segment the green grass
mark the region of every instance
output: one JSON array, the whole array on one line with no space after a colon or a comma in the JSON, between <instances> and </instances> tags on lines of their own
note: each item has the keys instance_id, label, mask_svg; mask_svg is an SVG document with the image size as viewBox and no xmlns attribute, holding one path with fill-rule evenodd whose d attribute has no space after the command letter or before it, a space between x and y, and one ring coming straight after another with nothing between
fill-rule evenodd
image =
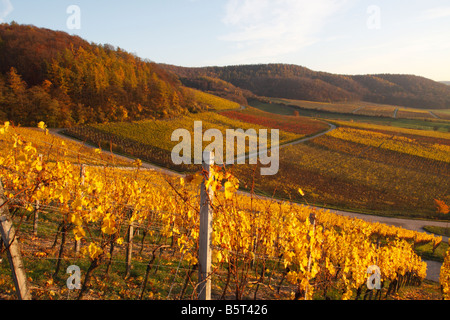
<instances>
[{"instance_id":1,"label":"green grass","mask_svg":"<svg viewBox=\"0 0 450 320\"><path fill-rule=\"evenodd\" d=\"M258 100L250 100L249 98L249 105L260 110L280 115L293 115L295 111L299 111L297 108L281 104L266 103Z\"/></svg>"},{"instance_id":2,"label":"green grass","mask_svg":"<svg viewBox=\"0 0 450 320\"><path fill-rule=\"evenodd\" d=\"M449 244L444 241L442 241L433 253L433 248L432 244L427 244L415 247L415 252L424 260L431 260L441 262L443 262L447 251L449 250Z\"/></svg>"}]
</instances>

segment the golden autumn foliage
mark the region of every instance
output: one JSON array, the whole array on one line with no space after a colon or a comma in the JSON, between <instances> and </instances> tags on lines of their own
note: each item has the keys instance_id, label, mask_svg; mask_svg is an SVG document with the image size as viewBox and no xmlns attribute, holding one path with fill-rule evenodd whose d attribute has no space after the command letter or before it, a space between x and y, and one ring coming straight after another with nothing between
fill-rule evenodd
<instances>
[{"instance_id":1,"label":"golden autumn foliage","mask_svg":"<svg viewBox=\"0 0 450 320\"><path fill-rule=\"evenodd\" d=\"M123 227L132 223L148 226L157 226L166 238L174 237L174 244L184 259L192 265L197 263L199 228L198 189L202 181L216 191L213 203L213 270L221 270L229 275L229 282L235 285L236 298L242 298L249 285L248 271L257 263L262 266L263 274L285 273L286 280L292 285L294 297L311 299L320 292L326 292L330 286L342 291L341 299L351 299L368 280L367 268L375 264L381 269L381 281L386 284L405 278L419 281L425 279L426 265L413 250L413 245L427 243L438 246L442 239L431 235L340 216L329 212L295 204L251 197L237 193L240 181L222 168L215 167L210 179L205 180L202 174L198 173L184 179L172 178L138 168L123 169L108 167L86 166L84 176L80 175L80 166L65 160L39 156L37 150L5 123L2 138L13 147L0 156L0 172L6 195L12 205L25 207L38 200L43 206L51 204L58 207L62 224L67 226L74 238L84 241L81 253L95 263L101 263L110 257L108 249L112 242L119 244L124 242ZM282 270L269 263L279 260Z\"/></svg>"},{"instance_id":2,"label":"golden autumn foliage","mask_svg":"<svg viewBox=\"0 0 450 320\"><path fill-rule=\"evenodd\" d=\"M441 287L443 295L444 300L450 300L450 250L448 250L444 259L444 262L441 268L440 272L440 276L439 280Z\"/></svg>"},{"instance_id":3,"label":"golden autumn foliage","mask_svg":"<svg viewBox=\"0 0 450 320\"><path fill-rule=\"evenodd\" d=\"M450 211L449 207L445 202L441 200L435 199L435 205L437 209L437 212L443 214L448 214Z\"/></svg>"}]
</instances>

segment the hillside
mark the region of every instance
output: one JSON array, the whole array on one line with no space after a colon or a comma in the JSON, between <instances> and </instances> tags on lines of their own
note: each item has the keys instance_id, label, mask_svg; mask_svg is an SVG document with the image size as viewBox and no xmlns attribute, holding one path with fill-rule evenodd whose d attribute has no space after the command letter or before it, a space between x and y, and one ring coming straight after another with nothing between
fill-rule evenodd
<instances>
[{"instance_id":1,"label":"hillside","mask_svg":"<svg viewBox=\"0 0 450 320\"><path fill-rule=\"evenodd\" d=\"M414 108L428 108L441 109L450 108L450 88L443 84L419 76L386 74L349 76L313 71L302 66L282 64L261 64L259 65L247 65L220 67L190 68L162 65L165 69L176 73L183 79L195 79L202 77L218 78L242 89L247 90L256 95L277 98L282 98L323 102L339 102L360 100L371 102L397 105Z\"/></svg>"},{"instance_id":2,"label":"hillside","mask_svg":"<svg viewBox=\"0 0 450 320\"><path fill-rule=\"evenodd\" d=\"M153 118L166 118L199 110L203 106L196 101L192 90L186 90L175 76L168 73L155 63L144 60L121 49L108 45L97 45L66 33L31 26L14 24L0 24L0 120L9 120L22 125L34 125L39 121L44 121L52 127L57 127L96 122L135 120Z\"/></svg>"}]
</instances>

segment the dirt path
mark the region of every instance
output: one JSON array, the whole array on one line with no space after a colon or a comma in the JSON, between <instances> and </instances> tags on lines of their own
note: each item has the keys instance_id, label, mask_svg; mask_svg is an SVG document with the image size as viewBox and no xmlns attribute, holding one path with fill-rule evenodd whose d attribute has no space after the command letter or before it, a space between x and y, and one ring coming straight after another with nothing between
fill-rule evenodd
<instances>
[{"instance_id":1,"label":"dirt path","mask_svg":"<svg viewBox=\"0 0 450 320\"><path fill-rule=\"evenodd\" d=\"M366 108L366 106L361 106L363 107L360 107L352 111L353 114L355 114L359 111Z\"/></svg>"}]
</instances>

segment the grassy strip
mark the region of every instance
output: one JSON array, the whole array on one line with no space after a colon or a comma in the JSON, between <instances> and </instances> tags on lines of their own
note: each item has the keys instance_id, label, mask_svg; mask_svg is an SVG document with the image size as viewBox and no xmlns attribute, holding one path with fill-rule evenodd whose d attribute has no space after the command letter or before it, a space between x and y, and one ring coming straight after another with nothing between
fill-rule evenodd
<instances>
[{"instance_id":1,"label":"grassy strip","mask_svg":"<svg viewBox=\"0 0 450 320\"><path fill-rule=\"evenodd\" d=\"M423 229L429 232L433 233L437 235L443 236L450 237L450 228L448 227L427 226L426 225Z\"/></svg>"}]
</instances>

